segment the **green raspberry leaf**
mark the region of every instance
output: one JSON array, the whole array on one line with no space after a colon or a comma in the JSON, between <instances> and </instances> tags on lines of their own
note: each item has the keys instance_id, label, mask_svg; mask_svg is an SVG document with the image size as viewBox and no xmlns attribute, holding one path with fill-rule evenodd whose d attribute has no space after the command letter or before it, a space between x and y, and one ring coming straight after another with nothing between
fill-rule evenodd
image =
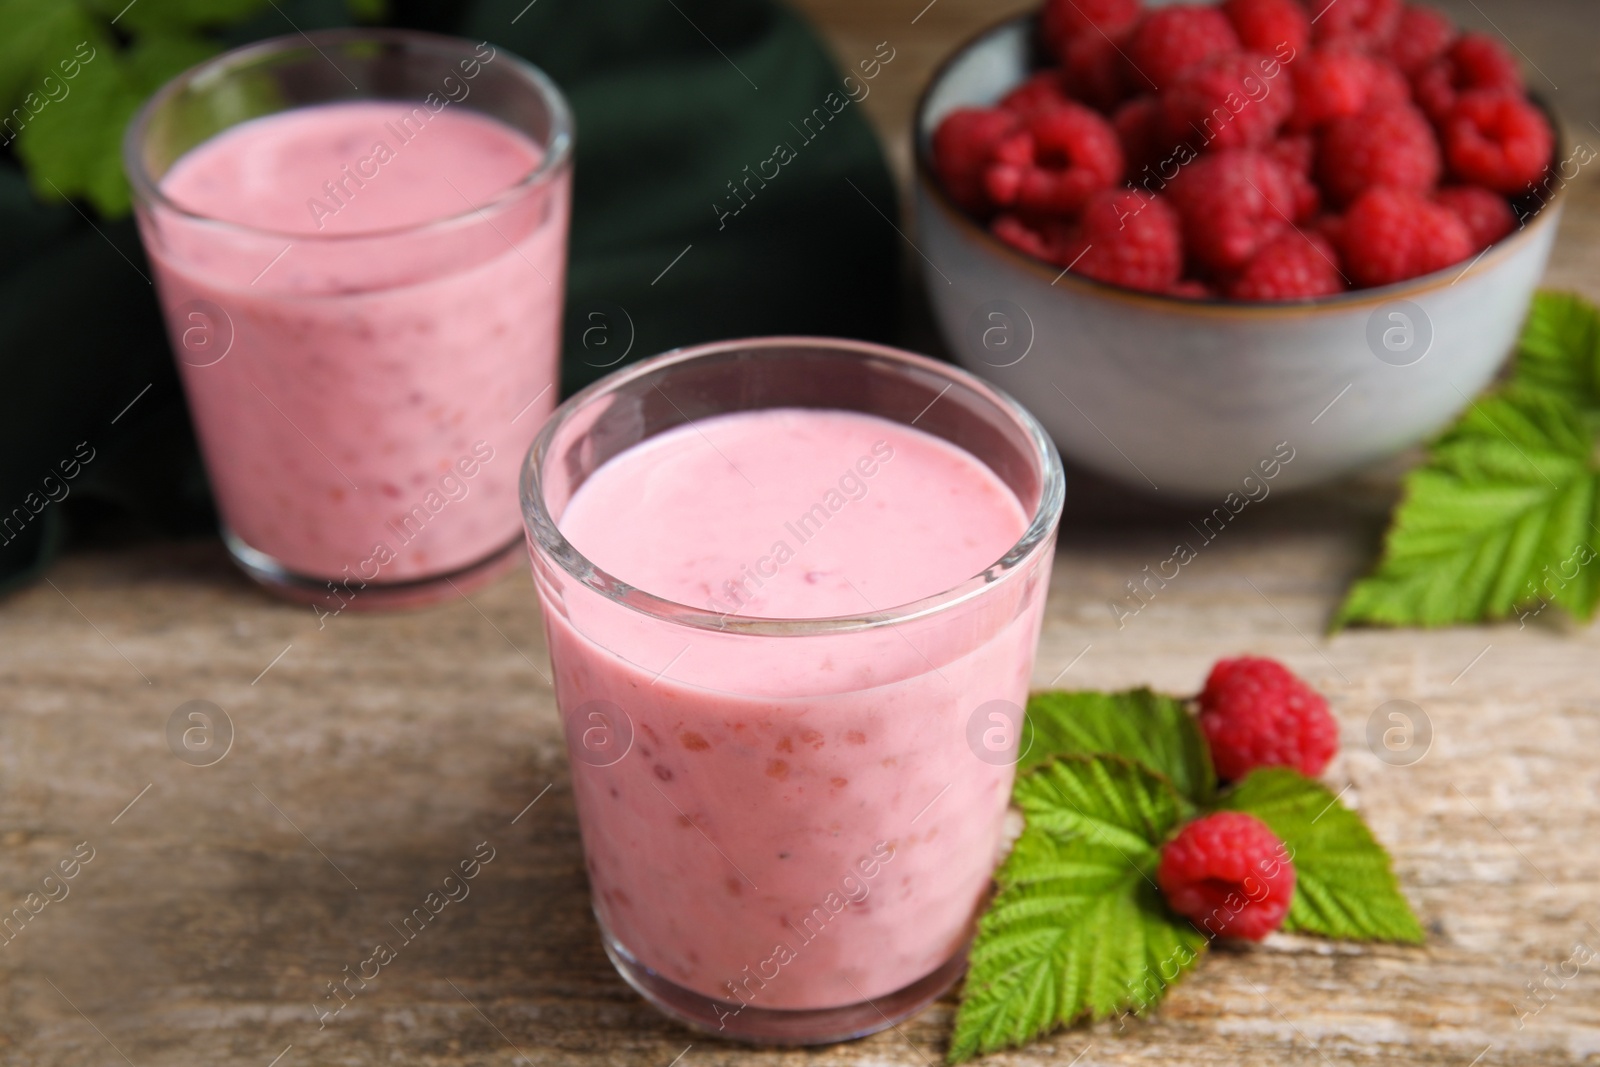
<instances>
[{"instance_id":1,"label":"green raspberry leaf","mask_svg":"<svg viewBox=\"0 0 1600 1067\"><path fill-rule=\"evenodd\" d=\"M1222 809L1249 813L1261 819L1288 847L1296 873L1296 888L1284 929L1349 940L1422 943L1425 935L1408 902L1401 893L1388 854L1376 841L1360 816L1341 805L1336 796L1320 784L1285 768L1265 768L1252 772L1220 801Z\"/></svg>"},{"instance_id":2,"label":"green raspberry leaf","mask_svg":"<svg viewBox=\"0 0 1600 1067\"><path fill-rule=\"evenodd\" d=\"M1511 385L1476 401L1432 447L1426 464L1406 477L1404 498L1393 516L1381 560L1373 574L1355 584L1332 621L1333 630L1352 623L1435 626L1518 617L1524 622L1554 603L1577 620L1590 621L1600 603L1600 566L1591 566L1600 548L1600 311L1577 295L1545 291L1536 295L1524 331Z\"/></svg>"},{"instance_id":3,"label":"green raspberry leaf","mask_svg":"<svg viewBox=\"0 0 1600 1067\"><path fill-rule=\"evenodd\" d=\"M1026 714L1031 731L1031 743L1018 762L1018 772L1029 770L1060 754L1116 754L1137 762L1169 779L1183 797L1197 805L1209 804L1216 791L1216 777L1205 742L1195 720L1178 699L1143 688L1121 692L1056 691L1031 694Z\"/></svg>"},{"instance_id":4,"label":"green raspberry leaf","mask_svg":"<svg viewBox=\"0 0 1600 1067\"><path fill-rule=\"evenodd\" d=\"M268 9L267 0L27 0L0 0L0 133L0 145L12 145L27 170L31 188L40 199L85 198L105 217L117 217L127 212L132 199L121 165L121 140L129 120L145 100L171 77L222 48L206 32L239 23ZM351 15L369 20L383 12L382 0L346 0Z\"/></svg>"},{"instance_id":5,"label":"green raspberry leaf","mask_svg":"<svg viewBox=\"0 0 1600 1067\"><path fill-rule=\"evenodd\" d=\"M1537 293L1521 339L1515 374L1518 382L1559 393L1591 415L1600 414L1600 310L1576 294L1549 291Z\"/></svg>"},{"instance_id":6,"label":"green raspberry leaf","mask_svg":"<svg viewBox=\"0 0 1600 1067\"><path fill-rule=\"evenodd\" d=\"M1001 889L979 924L947 1061L955 1065L979 1053L1024 1043L1051 1029L1082 1018L1099 1019L1124 1010L1142 1012L1157 1004L1173 981L1195 964L1207 943L1203 935L1167 909L1153 881L1161 844L1181 821L1185 804L1167 779L1121 757L1071 755L1019 776L1012 799L1026 815L1027 827L996 877Z\"/></svg>"},{"instance_id":7,"label":"green raspberry leaf","mask_svg":"<svg viewBox=\"0 0 1600 1067\"><path fill-rule=\"evenodd\" d=\"M1404 499L1394 515L1378 569L1353 587L1334 620L1335 627L1350 623L1433 626L1532 615L1554 602L1580 621L1592 618L1600 595L1600 567L1591 566L1600 543L1600 471L1591 452L1593 438L1582 412L1561 394L1532 386L1516 384L1478 401L1434 446L1429 462L1406 477Z\"/></svg>"}]
</instances>

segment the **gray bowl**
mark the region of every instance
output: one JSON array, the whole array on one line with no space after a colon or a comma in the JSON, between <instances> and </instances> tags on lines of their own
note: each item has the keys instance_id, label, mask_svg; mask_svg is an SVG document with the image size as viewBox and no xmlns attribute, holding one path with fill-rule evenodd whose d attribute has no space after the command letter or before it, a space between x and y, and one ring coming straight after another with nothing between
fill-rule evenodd
<instances>
[{"instance_id":1,"label":"gray bowl","mask_svg":"<svg viewBox=\"0 0 1600 1067\"><path fill-rule=\"evenodd\" d=\"M1514 345L1531 297L1549 258L1563 204L1560 189L1516 231L1472 261L1395 285L1289 304L1196 301L1139 292L1066 272L1005 245L951 202L938 187L930 165L930 136L944 115L961 106L990 106L1032 72L1031 17L1003 21L960 48L933 76L914 117L916 219L924 280L942 335L962 364L1023 400L1055 438L1063 454L1084 467L1143 492L1211 500L1238 489L1244 476L1272 477L1274 489L1311 486L1399 452L1444 428L1490 380Z\"/></svg>"}]
</instances>

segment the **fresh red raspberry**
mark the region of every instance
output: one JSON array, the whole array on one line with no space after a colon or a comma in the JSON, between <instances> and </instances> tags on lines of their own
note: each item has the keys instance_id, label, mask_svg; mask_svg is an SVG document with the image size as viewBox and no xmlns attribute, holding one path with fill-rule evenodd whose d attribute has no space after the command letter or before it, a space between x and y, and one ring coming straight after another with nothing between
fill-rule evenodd
<instances>
[{"instance_id":1,"label":"fresh red raspberry","mask_svg":"<svg viewBox=\"0 0 1600 1067\"><path fill-rule=\"evenodd\" d=\"M1343 292L1346 286L1337 264L1337 255L1331 243L1318 234L1290 231L1265 246L1228 285L1227 294L1232 299L1250 301L1287 301L1308 299Z\"/></svg>"},{"instance_id":2,"label":"fresh red raspberry","mask_svg":"<svg viewBox=\"0 0 1600 1067\"><path fill-rule=\"evenodd\" d=\"M1270 141L1295 107L1292 79L1281 74L1269 80L1262 71L1273 68L1277 61L1261 54L1237 52L1212 57L1187 69L1163 96L1163 107L1169 136L1202 148L1258 147Z\"/></svg>"},{"instance_id":3,"label":"fresh red raspberry","mask_svg":"<svg viewBox=\"0 0 1600 1067\"><path fill-rule=\"evenodd\" d=\"M1344 222L1343 216L1332 214L1321 214L1312 219L1306 229L1324 238L1336 248L1342 250L1343 246Z\"/></svg>"},{"instance_id":4,"label":"fresh red raspberry","mask_svg":"<svg viewBox=\"0 0 1600 1067\"><path fill-rule=\"evenodd\" d=\"M1308 132L1319 128L1333 120L1358 114L1366 108L1374 63L1365 52L1348 46L1313 49L1298 57L1290 66L1295 88L1295 108L1286 127L1295 132Z\"/></svg>"},{"instance_id":5,"label":"fresh red raspberry","mask_svg":"<svg viewBox=\"0 0 1600 1067\"><path fill-rule=\"evenodd\" d=\"M1487 248L1512 232L1516 227L1515 215L1505 197L1483 187L1462 185L1442 188L1434 196L1435 201L1453 211L1466 225L1478 250Z\"/></svg>"},{"instance_id":6,"label":"fresh red raspberry","mask_svg":"<svg viewBox=\"0 0 1600 1067\"><path fill-rule=\"evenodd\" d=\"M1229 937L1260 941L1281 926L1291 907L1297 876L1286 845L1260 819L1245 813L1223 811L1188 822L1162 850L1156 879L1171 909L1191 920L1208 938Z\"/></svg>"},{"instance_id":7,"label":"fresh red raspberry","mask_svg":"<svg viewBox=\"0 0 1600 1067\"><path fill-rule=\"evenodd\" d=\"M1078 34L1067 46L1063 72L1069 93L1076 98L1102 111L1109 112L1129 94L1132 77L1125 54L1128 33L1110 36L1095 32Z\"/></svg>"},{"instance_id":8,"label":"fresh red raspberry","mask_svg":"<svg viewBox=\"0 0 1600 1067\"><path fill-rule=\"evenodd\" d=\"M1214 6L1174 5L1150 11L1133 31L1128 50L1129 58L1135 69L1135 78L1147 88L1159 90L1169 87L1186 68L1214 56L1240 50L1241 43L1225 15Z\"/></svg>"},{"instance_id":9,"label":"fresh red raspberry","mask_svg":"<svg viewBox=\"0 0 1600 1067\"><path fill-rule=\"evenodd\" d=\"M1217 774L1225 780L1238 780L1256 767L1287 766L1311 778L1320 775L1338 748L1338 727L1321 695L1275 660L1246 656L1216 662L1199 697L1199 723L1208 740Z\"/></svg>"},{"instance_id":10,"label":"fresh red raspberry","mask_svg":"<svg viewBox=\"0 0 1600 1067\"><path fill-rule=\"evenodd\" d=\"M1205 271L1227 275L1245 266L1263 246L1288 229L1296 206L1291 185L1280 164L1263 152L1247 149L1229 149L1202 156L1184 168L1170 187L1170 195L1182 221L1185 246L1192 262Z\"/></svg>"},{"instance_id":11,"label":"fresh red raspberry","mask_svg":"<svg viewBox=\"0 0 1600 1067\"><path fill-rule=\"evenodd\" d=\"M1385 59L1373 57L1368 95L1368 108L1386 107L1401 104L1413 104L1414 100L1410 82L1397 66Z\"/></svg>"},{"instance_id":12,"label":"fresh red raspberry","mask_svg":"<svg viewBox=\"0 0 1600 1067\"><path fill-rule=\"evenodd\" d=\"M1114 131L1107 120L1088 108L1070 102L1054 108L1033 111L1023 117L1023 128L998 143L983 176L984 188L995 205L1017 207L1026 212L1074 215L1092 193L1116 183L1123 175L1125 163Z\"/></svg>"},{"instance_id":13,"label":"fresh red raspberry","mask_svg":"<svg viewBox=\"0 0 1600 1067\"><path fill-rule=\"evenodd\" d=\"M1446 54L1456 37L1456 29L1448 17L1432 8L1409 4L1402 10L1388 53L1390 59L1406 76L1413 76Z\"/></svg>"},{"instance_id":14,"label":"fresh red raspberry","mask_svg":"<svg viewBox=\"0 0 1600 1067\"><path fill-rule=\"evenodd\" d=\"M1128 180L1138 185L1146 167L1153 168L1177 146L1166 142L1163 132L1165 127L1159 98L1153 95L1143 95L1126 102L1117 109L1112 118L1112 124L1123 150Z\"/></svg>"},{"instance_id":15,"label":"fresh red raspberry","mask_svg":"<svg viewBox=\"0 0 1600 1067\"><path fill-rule=\"evenodd\" d=\"M1047 0L1040 14L1040 35L1048 50L1058 61L1065 62L1067 57L1066 47L1071 40L1086 33L1096 36L1105 35L1115 37L1131 29L1138 20L1140 13L1139 0Z\"/></svg>"},{"instance_id":16,"label":"fresh red raspberry","mask_svg":"<svg viewBox=\"0 0 1600 1067\"><path fill-rule=\"evenodd\" d=\"M1069 225L1065 220L1048 218L1030 221L1013 214L1001 214L991 222L991 231L1002 241L1027 254L1052 263L1057 262L1068 235Z\"/></svg>"},{"instance_id":17,"label":"fresh red raspberry","mask_svg":"<svg viewBox=\"0 0 1600 1067\"><path fill-rule=\"evenodd\" d=\"M1341 41L1377 51L1385 50L1393 39L1401 16L1401 0L1308 0L1308 7L1313 13L1313 40L1319 44Z\"/></svg>"},{"instance_id":18,"label":"fresh red raspberry","mask_svg":"<svg viewBox=\"0 0 1600 1067\"><path fill-rule=\"evenodd\" d=\"M1544 115L1519 92L1500 90L1478 90L1462 93L1442 129L1446 158L1455 177L1511 196L1522 192L1543 176L1550 162L1555 137Z\"/></svg>"},{"instance_id":19,"label":"fresh red raspberry","mask_svg":"<svg viewBox=\"0 0 1600 1067\"><path fill-rule=\"evenodd\" d=\"M1413 92L1418 103L1435 123L1443 123L1453 110L1460 94L1476 90L1491 89L1522 93L1526 87L1520 69L1512 54L1494 38L1486 34L1473 32L1462 35L1451 47L1445 56L1424 68L1413 77Z\"/></svg>"},{"instance_id":20,"label":"fresh red raspberry","mask_svg":"<svg viewBox=\"0 0 1600 1067\"><path fill-rule=\"evenodd\" d=\"M1347 211L1339 227L1339 246L1345 271L1357 287L1382 286L1437 271L1472 256L1475 243L1465 223L1449 208L1436 204L1419 193L1376 185L1365 192Z\"/></svg>"},{"instance_id":21,"label":"fresh red raspberry","mask_svg":"<svg viewBox=\"0 0 1600 1067\"><path fill-rule=\"evenodd\" d=\"M1318 149L1318 170L1323 190L1335 203L1348 204L1369 187L1378 184L1424 192L1437 185L1442 167L1439 145L1432 127L1421 112L1408 104L1368 111L1331 122L1320 135Z\"/></svg>"},{"instance_id":22,"label":"fresh red raspberry","mask_svg":"<svg viewBox=\"0 0 1600 1067\"><path fill-rule=\"evenodd\" d=\"M1226 0L1221 6L1245 50L1277 55L1285 45L1298 56L1310 44L1311 28L1308 14L1299 0Z\"/></svg>"},{"instance_id":23,"label":"fresh red raspberry","mask_svg":"<svg viewBox=\"0 0 1600 1067\"><path fill-rule=\"evenodd\" d=\"M1023 115L1039 109L1055 107L1071 102L1071 96L1067 89L1064 72L1058 69L1051 69L1034 74L1002 98L998 104L1001 108Z\"/></svg>"},{"instance_id":24,"label":"fresh red raspberry","mask_svg":"<svg viewBox=\"0 0 1600 1067\"><path fill-rule=\"evenodd\" d=\"M1312 176L1315 153L1315 140L1309 135L1283 137L1268 144L1263 150L1281 165L1289 182L1295 206L1291 216L1296 223L1304 222L1316 216L1322 205L1321 191Z\"/></svg>"},{"instance_id":25,"label":"fresh red raspberry","mask_svg":"<svg viewBox=\"0 0 1600 1067\"><path fill-rule=\"evenodd\" d=\"M1064 245L1059 262L1077 273L1110 283L1150 292L1167 292L1177 281L1184 261L1178 217L1164 198L1125 188L1098 191L1087 203L1073 238Z\"/></svg>"},{"instance_id":26,"label":"fresh red raspberry","mask_svg":"<svg viewBox=\"0 0 1600 1067\"><path fill-rule=\"evenodd\" d=\"M999 143L1014 132L1020 124L1017 114L1001 109L964 108L953 111L942 120L932 137L933 168L945 193L962 208L973 213L986 214L992 207L983 188L983 173Z\"/></svg>"},{"instance_id":27,"label":"fresh red raspberry","mask_svg":"<svg viewBox=\"0 0 1600 1067\"><path fill-rule=\"evenodd\" d=\"M1168 289L1167 295L1184 299L1199 300L1215 299L1217 293L1203 282L1193 279L1181 279Z\"/></svg>"}]
</instances>

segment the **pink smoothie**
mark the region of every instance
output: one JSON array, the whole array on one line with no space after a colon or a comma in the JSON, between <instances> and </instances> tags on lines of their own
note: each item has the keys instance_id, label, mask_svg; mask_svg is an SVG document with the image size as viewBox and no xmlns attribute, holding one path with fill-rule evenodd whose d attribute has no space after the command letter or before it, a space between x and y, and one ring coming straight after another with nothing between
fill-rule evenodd
<instances>
[{"instance_id":1,"label":"pink smoothie","mask_svg":"<svg viewBox=\"0 0 1600 1067\"><path fill-rule=\"evenodd\" d=\"M543 159L542 148L511 126L462 107L375 101L323 105L282 112L228 129L180 157L161 181L162 192L196 220L157 203L142 210L141 223L223 524L240 540L302 576L387 583L440 574L475 563L514 540L520 527L515 481L518 461L556 400L569 171L528 188L515 189Z\"/></svg>"},{"instance_id":2,"label":"pink smoothie","mask_svg":"<svg viewBox=\"0 0 1600 1067\"><path fill-rule=\"evenodd\" d=\"M578 586L554 589L548 571L540 572L555 679L574 763L574 783L597 912L619 948L672 982L737 1006L786 1009L834 1008L899 990L937 969L962 947L996 859L1013 769L979 760L965 741L968 718L986 701L1025 701L1048 568L1048 553L1035 571L922 621L823 636L753 636L737 633L741 619L859 616L942 593L985 571L1017 543L1029 519L1004 482L970 454L919 430L873 416L839 411L777 409L718 416L668 431L609 460L584 482L556 522L578 552L611 575L659 597L728 616L723 632L670 626ZM631 724L631 750L608 767L583 750L588 709L619 706Z\"/></svg>"}]
</instances>

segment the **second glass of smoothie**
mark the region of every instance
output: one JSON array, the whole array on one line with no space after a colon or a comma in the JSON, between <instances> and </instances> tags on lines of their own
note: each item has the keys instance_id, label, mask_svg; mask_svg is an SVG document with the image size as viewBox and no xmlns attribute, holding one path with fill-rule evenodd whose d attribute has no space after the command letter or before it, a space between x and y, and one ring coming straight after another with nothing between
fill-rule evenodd
<instances>
[{"instance_id":1,"label":"second glass of smoothie","mask_svg":"<svg viewBox=\"0 0 1600 1067\"><path fill-rule=\"evenodd\" d=\"M124 149L139 220L229 549L246 572L279 592L336 610L395 606L453 595L512 559L521 528L515 496L518 461L556 401L573 136L567 104L543 73L494 45L406 31L344 29L260 42L217 57L181 75L152 98L130 126Z\"/></svg>"},{"instance_id":2,"label":"second glass of smoothie","mask_svg":"<svg viewBox=\"0 0 1600 1067\"><path fill-rule=\"evenodd\" d=\"M711 1032L752 1041L813 1044L874 1032L917 1010L953 984L1000 850L1015 755L984 744L999 717L1017 726L1026 699L1064 490L1059 457L1036 421L1009 398L957 369L906 353L854 341L778 338L709 345L659 356L597 383L561 406L534 442L523 471L522 500L568 747L594 905L608 953L628 982L668 1014Z\"/></svg>"}]
</instances>

